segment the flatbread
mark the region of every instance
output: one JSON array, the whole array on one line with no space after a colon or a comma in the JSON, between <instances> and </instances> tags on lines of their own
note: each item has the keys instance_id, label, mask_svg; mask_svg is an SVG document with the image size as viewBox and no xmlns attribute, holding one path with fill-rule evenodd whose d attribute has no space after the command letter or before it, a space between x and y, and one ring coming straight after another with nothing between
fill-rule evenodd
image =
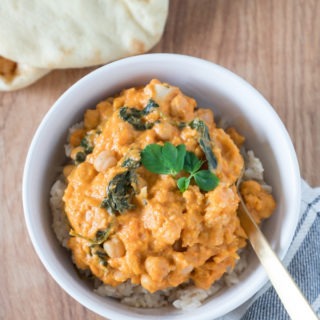
<instances>
[{"instance_id":1,"label":"flatbread","mask_svg":"<svg viewBox=\"0 0 320 320\"><path fill-rule=\"evenodd\" d=\"M158 42L163 32L168 10L168 0L14 0L0 0L0 54L16 61L35 67L47 69L81 67L103 64L123 57L142 53L148 50Z\"/></svg>"},{"instance_id":2,"label":"flatbread","mask_svg":"<svg viewBox=\"0 0 320 320\"><path fill-rule=\"evenodd\" d=\"M51 70L32 67L22 63L17 63L13 61L7 59L0 56L0 91L10 91L20 89L33 83L45 75Z\"/></svg>"}]
</instances>

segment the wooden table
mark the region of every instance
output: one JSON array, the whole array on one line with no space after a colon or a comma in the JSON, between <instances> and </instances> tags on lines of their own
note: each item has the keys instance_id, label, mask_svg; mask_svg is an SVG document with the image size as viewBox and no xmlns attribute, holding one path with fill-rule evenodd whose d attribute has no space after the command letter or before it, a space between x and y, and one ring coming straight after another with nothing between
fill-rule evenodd
<instances>
[{"instance_id":1,"label":"wooden table","mask_svg":"<svg viewBox=\"0 0 320 320\"><path fill-rule=\"evenodd\" d=\"M212 61L228 68L243 77L259 90L273 106L285 124L296 148L302 175L312 186L320 184L319 160L320 156L320 34L320 1L315 0L172 0L166 28L162 40L151 52L170 52L192 55ZM18 320L51 319L103 319L87 310L65 293L48 274L35 254L25 227L21 197L21 184L24 163L29 144L36 129L44 115L56 99L73 83L93 69L87 68L75 70L54 71L34 85L23 90L11 93L0 93L0 161L1 165L0 182L1 207L0 218L1 260L0 285L0 319Z\"/></svg>"}]
</instances>

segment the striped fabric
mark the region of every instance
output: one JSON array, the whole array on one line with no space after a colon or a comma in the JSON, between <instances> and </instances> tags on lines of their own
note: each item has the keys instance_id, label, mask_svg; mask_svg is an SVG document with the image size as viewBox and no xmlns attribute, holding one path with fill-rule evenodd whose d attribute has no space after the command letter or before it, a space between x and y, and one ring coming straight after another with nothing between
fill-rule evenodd
<instances>
[{"instance_id":1,"label":"striped fabric","mask_svg":"<svg viewBox=\"0 0 320 320\"><path fill-rule=\"evenodd\" d=\"M302 181L302 193L301 216L293 241L283 262L305 296L319 316L320 314L320 188L312 189L306 182ZM249 301L232 312L225 316L218 320L285 320L290 319L269 281L266 286Z\"/></svg>"}]
</instances>

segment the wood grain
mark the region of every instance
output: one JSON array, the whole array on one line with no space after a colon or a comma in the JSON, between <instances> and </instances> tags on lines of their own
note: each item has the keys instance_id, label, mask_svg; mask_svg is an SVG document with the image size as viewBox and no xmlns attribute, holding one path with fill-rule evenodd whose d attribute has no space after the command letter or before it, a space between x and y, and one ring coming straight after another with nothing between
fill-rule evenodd
<instances>
[{"instance_id":1,"label":"wood grain","mask_svg":"<svg viewBox=\"0 0 320 320\"><path fill-rule=\"evenodd\" d=\"M302 175L312 186L320 185L320 171L317 166L320 155L320 89L320 18L320 0L171 0L170 13L162 40L151 52L171 52L191 55L203 58L225 66L244 78L259 90L271 103L285 124L296 148ZM0 239L1 243L0 302L0 319L65 319L103 319L87 310L67 295L50 277L35 254L26 231L23 215L21 196L21 186L23 167L28 147L35 131L42 118L57 98L73 83L92 70L91 68L74 70L54 71L33 86L17 92L9 93L0 93L0 185L1 207Z\"/></svg>"}]
</instances>

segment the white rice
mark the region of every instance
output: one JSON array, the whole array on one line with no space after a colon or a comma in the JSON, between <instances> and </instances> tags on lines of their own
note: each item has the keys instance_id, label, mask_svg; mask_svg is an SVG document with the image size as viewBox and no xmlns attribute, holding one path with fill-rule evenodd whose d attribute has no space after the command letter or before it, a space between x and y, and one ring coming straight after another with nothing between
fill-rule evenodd
<instances>
[{"instance_id":1,"label":"white rice","mask_svg":"<svg viewBox=\"0 0 320 320\"><path fill-rule=\"evenodd\" d=\"M69 141L69 138L72 133L76 130L78 129L82 129L84 126L84 122L82 121L80 122L75 124L69 129L67 141ZM65 153L67 157L70 157L71 153L71 149L72 151L70 144L66 144L64 145L65 149Z\"/></svg>"},{"instance_id":2,"label":"white rice","mask_svg":"<svg viewBox=\"0 0 320 320\"><path fill-rule=\"evenodd\" d=\"M50 203L51 211L53 215L53 224L52 226L57 238L63 247L67 248L67 242L69 238L69 224L66 216L64 213L64 205L62 200L64 192L66 185L64 181L63 182L63 177L60 177L53 185L50 192Z\"/></svg>"},{"instance_id":3,"label":"white rice","mask_svg":"<svg viewBox=\"0 0 320 320\"><path fill-rule=\"evenodd\" d=\"M245 170L243 178L245 180L255 180L259 182L264 190L269 193L272 193L272 188L271 186L266 184L264 180L263 174L264 170L263 166L259 158L255 156L254 152L251 150L247 151L246 153L245 149L242 153L245 160Z\"/></svg>"},{"instance_id":4,"label":"white rice","mask_svg":"<svg viewBox=\"0 0 320 320\"><path fill-rule=\"evenodd\" d=\"M141 286L132 284L129 280L115 287L104 284L97 278L94 282L94 291L101 296L111 297L120 300L121 303L131 306L141 308L157 308L172 305L176 308L186 310L199 307L207 298L212 296L222 288L229 287L238 283L240 276L247 266L247 251L245 248L240 254L240 258L233 270L228 270L220 280L216 282L207 290L201 289L194 286L191 282L182 284L175 288L169 288L165 290L161 290L154 293L150 293ZM53 229L60 243L65 247L69 238L69 225L66 217L64 213L64 207L62 199L66 186L61 177L53 184L50 194L50 203L53 216ZM252 150L244 153L246 168L244 175L244 180L254 179L262 183L267 192L271 192L271 187L266 185L263 180L263 167L260 160L254 154ZM81 127L79 123L76 128Z\"/></svg>"}]
</instances>

